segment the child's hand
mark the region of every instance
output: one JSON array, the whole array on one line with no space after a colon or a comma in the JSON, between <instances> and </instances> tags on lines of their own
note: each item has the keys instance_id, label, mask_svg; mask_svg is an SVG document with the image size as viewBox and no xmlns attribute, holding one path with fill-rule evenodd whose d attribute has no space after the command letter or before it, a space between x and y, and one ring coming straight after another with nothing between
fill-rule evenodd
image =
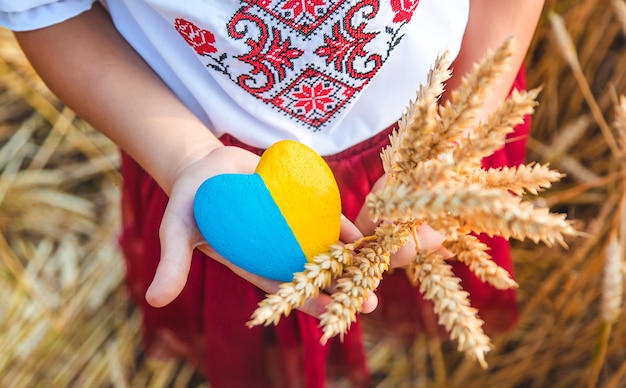
<instances>
[{"instance_id":1,"label":"child's hand","mask_svg":"<svg viewBox=\"0 0 626 388\"><path fill-rule=\"evenodd\" d=\"M191 264L192 250L204 242L196 225L193 213L193 202L197 189L206 179L219 174L232 173L249 174L254 172L259 159L257 155L237 147L219 146L213 146L199 152L195 155L188 157L184 164L175 170L172 187L160 228L161 257L152 283L146 293L146 299L151 306L158 307L165 306L174 300L180 293L186 283Z\"/></svg>"},{"instance_id":2,"label":"child's hand","mask_svg":"<svg viewBox=\"0 0 626 388\"><path fill-rule=\"evenodd\" d=\"M445 258L449 258L454 255L442 246L444 239L442 235L431 228L430 226L424 224L416 227L417 236L419 243L421 249L425 249L429 251L441 253ZM414 239L411 239L397 252L391 255L390 264L391 268L399 268L407 266L413 259L416 254L416 245ZM354 223L364 235L372 235L377 225L370 219L367 207L363 205ZM385 181L385 176L382 176L375 184L372 189L372 192L376 192L384 187Z\"/></svg>"},{"instance_id":3,"label":"child's hand","mask_svg":"<svg viewBox=\"0 0 626 388\"><path fill-rule=\"evenodd\" d=\"M196 157L190 157L184 166L178 169L176 174L167 206L160 226L161 257L154 279L146 294L146 299L151 306L160 307L167 305L179 295L186 283L190 267L193 248L197 248L210 257L225 265L235 273L268 293L273 293L278 290L280 283L251 273L236 266L221 256L205 242L196 225L193 213L193 201L198 187L207 179L215 175L228 173L249 174L254 173L260 157L239 147L220 146L211 147ZM299 309L316 317L325 311L325 307L330 301L330 295L322 293L319 297L311 300ZM362 236L359 230L346 219L342 218L340 237L341 241L352 242ZM364 303L363 310L367 312L372 311L378 302L374 296ZM332 288L327 292L332 292Z\"/></svg>"}]
</instances>

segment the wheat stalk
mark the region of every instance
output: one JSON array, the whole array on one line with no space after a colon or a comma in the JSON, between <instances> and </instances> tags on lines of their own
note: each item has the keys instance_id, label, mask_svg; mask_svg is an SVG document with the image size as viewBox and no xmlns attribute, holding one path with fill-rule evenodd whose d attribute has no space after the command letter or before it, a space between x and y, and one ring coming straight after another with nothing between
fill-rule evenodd
<instances>
[{"instance_id":1,"label":"wheat stalk","mask_svg":"<svg viewBox=\"0 0 626 388\"><path fill-rule=\"evenodd\" d=\"M331 281L342 274L344 266L352 264L352 251L351 246L332 245L328 253L316 255L313 261L305 264L305 270L294 274L293 281L282 283L276 293L268 295L266 299L260 302L247 325L251 327L262 324L266 325L277 324L283 315L287 316L295 308L301 307L306 301L317 296L322 289L330 285Z\"/></svg>"},{"instance_id":2,"label":"wheat stalk","mask_svg":"<svg viewBox=\"0 0 626 388\"><path fill-rule=\"evenodd\" d=\"M442 132L448 140L443 145L448 148L451 141L463 136L474 124L476 114L482 107L486 94L506 69L510 60L513 39L509 38L494 52L489 51L481 63L475 64L471 72L463 78L459 87L451 93L450 100L439 108L439 114L443 128ZM421 131L409 131L419 136Z\"/></svg>"},{"instance_id":3,"label":"wheat stalk","mask_svg":"<svg viewBox=\"0 0 626 388\"><path fill-rule=\"evenodd\" d=\"M470 306L469 294L460 287L460 279L453 274L451 266L447 264L441 255L431 252L419 251L411 266L412 279L415 284L419 284L420 291L424 296L424 298L433 302L435 311L439 318L438 322L449 332L452 339L457 341L457 349L469 357L478 361L482 367L486 368L485 355L492 347L489 337L484 334L482 327L484 323L477 315L477 310Z\"/></svg>"},{"instance_id":4,"label":"wheat stalk","mask_svg":"<svg viewBox=\"0 0 626 388\"><path fill-rule=\"evenodd\" d=\"M611 3L614 9L616 15L619 21L624 34L626 34L626 2L623 1L625 0L611 0Z\"/></svg>"},{"instance_id":5,"label":"wheat stalk","mask_svg":"<svg viewBox=\"0 0 626 388\"><path fill-rule=\"evenodd\" d=\"M349 328L351 323L354 322L363 302L376 287L384 272L389 268L389 254L377 242L372 242L357 251L353 258L353 265L347 267L344 273L338 280L336 285L337 291L332 294L332 299L327 308L326 312L320 316L320 324L323 328L322 344L337 334L342 338Z\"/></svg>"},{"instance_id":6,"label":"wheat stalk","mask_svg":"<svg viewBox=\"0 0 626 388\"><path fill-rule=\"evenodd\" d=\"M475 171L473 175L469 176L467 182L470 183L478 183L487 188L506 190L520 196L526 193L537 195L543 190L551 187L552 183L560 180L565 176L561 173L551 169L546 165L531 163L513 167L504 167L496 169L482 170Z\"/></svg>"},{"instance_id":7,"label":"wheat stalk","mask_svg":"<svg viewBox=\"0 0 626 388\"><path fill-rule=\"evenodd\" d=\"M497 107L495 111L490 115L486 121L480 122L472 132L470 137L464 140L461 147L457 147L453 150L455 163L462 163L472 170L467 172L478 170L483 158L490 155L498 149L502 147L506 140L506 136L513 131L515 126L522 123L525 116L533 113L534 108L537 104L535 100L539 93L540 89L534 89L527 92L521 92L513 90L510 97Z\"/></svg>"},{"instance_id":8,"label":"wheat stalk","mask_svg":"<svg viewBox=\"0 0 626 388\"><path fill-rule=\"evenodd\" d=\"M623 261L624 253L624 245L626 238L624 211L626 211L626 189L622 183L619 187L621 191L621 196L613 227L611 231L604 252L605 257L602 277L601 300L600 314L602 323L597 349L592 363L588 381L588 387L596 387L603 366L606 360L607 350L610 343L612 330L622 312L623 306L624 278L624 272L626 268ZM626 97L622 96L615 103L615 115L613 126L617 135L617 143L621 151L620 166L623 172L626 167Z\"/></svg>"},{"instance_id":9,"label":"wheat stalk","mask_svg":"<svg viewBox=\"0 0 626 388\"><path fill-rule=\"evenodd\" d=\"M626 96L621 95L619 100L616 104L615 115L613 125L618 135L618 143L623 155L626 153Z\"/></svg>"},{"instance_id":10,"label":"wheat stalk","mask_svg":"<svg viewBox=\"0 0 626 388\"><path fill-rule=\"evenodd\" d=\"M554 31L557 44L571 69L575 78L596 122L602 133L608 146L614 157L619 158L621 153L614 136L600 109L594 97L590 87L584 75L575 46L566 28L562 17L555 13L550 13L549 18Z\"/></svg>"},{"instance_id":11,"label":"wheat stalk","mask_svg":"<svg viewBox=\"0 0 626 388\"><path fill-rule=\"evenodd\" d=\"M447 242L445 245L447 249L454 253L457 259L468 266L473 273L484 282L488 283L501 290L517 288L518 284L513 280L508 272L496 264L491 258L487 251L490 248L473 235L460 235L458 240L454 242Z\"/></svg>"},{"instance_id":12,"label":"wheat stalk","mask_svg":"<svg viewBox=\"0 0 626 388\"><path fill-rule=\"evenodd\" d=\"M623 269L622 254L623 250L618 241L617 235L613 233L605 249L605 260L602 290L602 305L601 312L603 322L612 324L616 322L622 310L623 294Z\"/></svg>"}]
</instances>

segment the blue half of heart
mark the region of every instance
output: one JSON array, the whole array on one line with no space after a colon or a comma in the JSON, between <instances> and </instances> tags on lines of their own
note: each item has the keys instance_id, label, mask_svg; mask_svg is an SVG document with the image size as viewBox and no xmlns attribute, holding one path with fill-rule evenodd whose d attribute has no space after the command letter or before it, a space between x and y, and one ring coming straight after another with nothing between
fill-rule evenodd
<instances>
[{"instance_id":1,"label":"blue half of heart","mask_svg":"<svg viewBox=\"0 0 626 388\"><path fill-rule=\"evenodd\" d=\"M294 273L302 271L307 260L305 254L288 224L272 197L262 177L256 173L251 175L241 174L224 174L215 176L205 181L197 190L194 202L194 215L199 229L206 241L221 255L236 265L248 271L264 277L285 282L292 280Z\"/></svg>"}]
</instances>

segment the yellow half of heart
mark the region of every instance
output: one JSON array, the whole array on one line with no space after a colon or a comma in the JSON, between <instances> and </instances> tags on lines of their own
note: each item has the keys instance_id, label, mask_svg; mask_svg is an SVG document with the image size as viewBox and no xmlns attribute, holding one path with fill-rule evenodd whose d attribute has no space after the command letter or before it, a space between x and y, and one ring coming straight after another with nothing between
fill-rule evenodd
<instances>
[{"instance_id":1,"label":"yellow half of heart","mask_svg":"<svg viewBox=\"0 0 626 388\"><path fill-rule=\"evenodd\" d=\"M309 147L299 142L291 140L284 140L274 144L265 151L256 169L256 173L262 177L273 199L281 211L309 262L316 255L328 251L330 245L337 243L339 236L341 212L341 202L339 190L333 174L330 168L322 157Z\"/></svg>"}]
</instances>

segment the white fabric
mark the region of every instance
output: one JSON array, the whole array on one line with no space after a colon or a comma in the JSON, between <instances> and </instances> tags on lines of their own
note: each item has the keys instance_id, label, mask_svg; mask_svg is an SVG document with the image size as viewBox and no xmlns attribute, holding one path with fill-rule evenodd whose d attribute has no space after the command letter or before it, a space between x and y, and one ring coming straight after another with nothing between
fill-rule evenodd
<instances>
[{"instance_id":1,"label":"white fabric","mask_svg":"<svg viewBox=\"0 0 626 388\"><path fill-rule=\"evenodd\" d=\"M396 121L426 76L437 55L448 49L453 58L458 52L468 18L469 0L351 0L266 0L262 1L208 0L107 0L107 5L117 28L191 110L217 135L229 133L248 144L264 148L281 139L288 138L299 140L325 155L337 153L376 134ZM9 6L7 1L0 0L0 20L3 24L8 14L20 13L23 21L28 14L37 16L36 25L44 25L42 6L50 13L50 24L54 23L55 6L46 1L29 1L33 7L19 12ZM70 2L79 13L83 0L54 2L65 11ZM21 29L15 23L8 28Z\"/></svg>"},{"instance_id":2,"label":"white fabric","mask_svg":"<svg viewBox=\"0 0 626 388\"><path fill-rule=\"evenodd\" d=\"M95 0L0 0L0 26L17 31L22 31L38 29L54 24L59 23L78 15L85 11L90 9Z\"/></svg>"}]
</instances>

